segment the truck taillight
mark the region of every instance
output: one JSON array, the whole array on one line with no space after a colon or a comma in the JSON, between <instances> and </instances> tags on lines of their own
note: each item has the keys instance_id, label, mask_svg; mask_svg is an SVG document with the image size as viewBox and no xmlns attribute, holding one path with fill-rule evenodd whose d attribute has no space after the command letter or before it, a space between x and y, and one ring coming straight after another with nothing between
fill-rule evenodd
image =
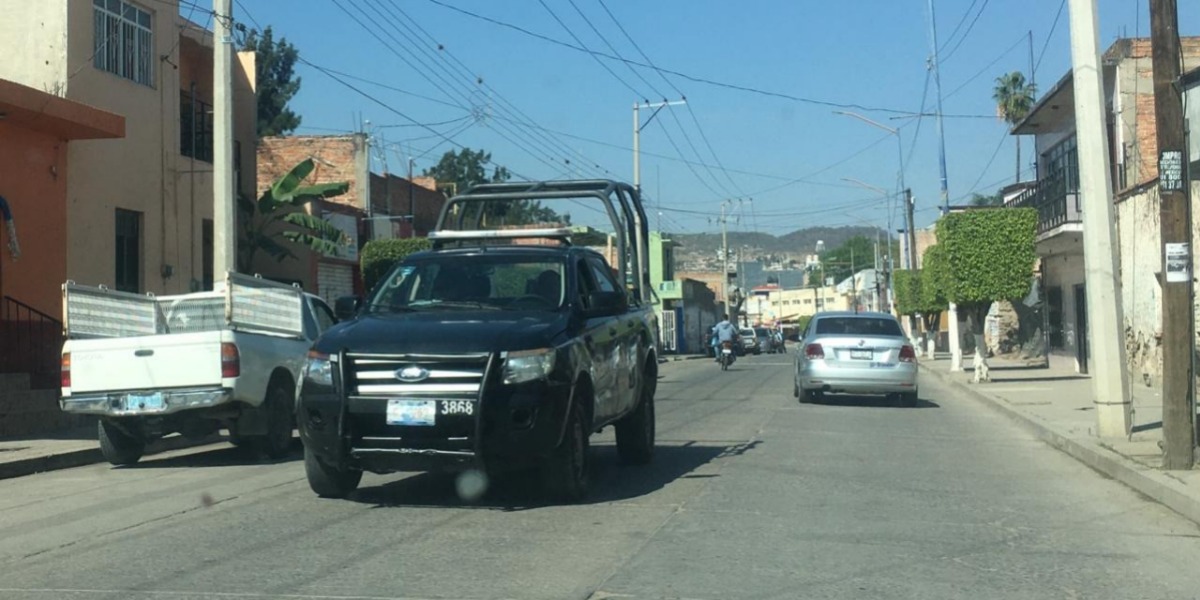
<instances>
[{"instance_id":1,"label":"truck taillight","mask_svg":"<svg viewBox=\"0 0 1200 600\"><path fill-rule=\"evenodd\" d=\"M222 378L237 378L240 374L240 355L236 344L229 342L225 342L221 344L221 368Z\"/></svg>"},{"instance_id":2,"label":"truck taillight","mask_svg":"<svg viewBox=\"0 0 1200 600\"><path fill-rule=\"evenodd\" d=\"M916 355L913 346L905 344L900 350L899 355L899 362L907 362L911 363L916 361Z\"/></svg>"},{"instance_id":3,"label":"truck taillight","mask_svg":"<svg viewBox=\"0 0 1200 600\"><path fill-rule=\"evenodd\" d=\"M71 356L69 352L61 354L61 388L71 388Z\"/></svg>"},{"instance_id":4,"label":"truck taillight","mask_svg":"<svg viewBox=\"0 0 1200 600\"><path fill-rule=\"evenodd\" d=\"M810 343L805 348L805 357L810 360L817 359L824 359L825 356L822 345L818 343Z\"/></svg>"}]
</instances>

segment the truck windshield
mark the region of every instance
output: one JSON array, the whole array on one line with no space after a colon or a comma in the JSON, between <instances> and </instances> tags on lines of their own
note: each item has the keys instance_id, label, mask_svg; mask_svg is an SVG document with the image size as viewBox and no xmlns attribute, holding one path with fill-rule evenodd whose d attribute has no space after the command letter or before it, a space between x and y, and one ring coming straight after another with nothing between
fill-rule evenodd
<instances>
[{"instance_id":1,"label":"truck windshield","mask_svg":"<svg viewBox=\"0 0 1200 600\"><path fill-rule=\"evenodd\" d=\"M371 298L366 312L401 312L427 310L456 310L469 309L550 311L559 309L564 304L564 263L560 260L537 257L494 254L481 256L438 256L406 263L393 270Z\"/></svg>"}]
</instances>

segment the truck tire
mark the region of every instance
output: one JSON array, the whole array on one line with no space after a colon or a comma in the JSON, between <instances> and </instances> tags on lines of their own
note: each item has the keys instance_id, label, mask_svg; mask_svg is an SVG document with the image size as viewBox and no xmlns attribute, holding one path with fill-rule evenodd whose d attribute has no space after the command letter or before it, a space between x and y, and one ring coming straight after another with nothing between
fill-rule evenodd
<instances>
[{"instance_id":1,"label":"truck tire","mask_svg":"<svg viewBox=\"0 0 1200 600\"><path fill-rule=\"evenodd\" d=\"M646 465L652 460L655 446L655 418L654 401L656 374L653 369L647 369L644 374L637 407L632 412L615 423L615 432L618 455L621 462L627 465Z\"/></svg>"},{"instance_id":2,"label":"truck tire","mask_svg":"<svg viewBox=\"0 0 1200 600\"><path fill-rule=\"evenodd\" d=\"M304 458L305 470L308 482L312 491L322 498L344 498L359 487L363 474L362 470L340 469L329 466L319 459L307 446L304 450Z\"/></svg>"},{"instance_id":3,"label":"truck tire","mask_svg":"<svg viewBox=\"0 0 1200 600\"><path fill-rule=\"evenodd\" d=\"M144 454L146 443L143 438L127 433L115 424L101 418L98 422L98 440L103 457L111 464L117 466L132 465L137 463Z\"/></svg>"},{"instance_id":4,"label":"truck tire","mask_svg":"<svg viewBox=\"0 0 1200 600\"><path fill-rule=\"evenodd\" d=\"M564 436L560 444L554 451L543 466L542 473L544 485L547 491L554 499L569 502L577 502L586 496L588 484L588 455L589 445L587 431L583 421L583 412L577 404L572 407Z\"/></svg>"},{"instance_id":5,"label":"truck tire","mask_svg":"<svg viewBox=\"0 0 1200 600\"><path fill-rule=\"evenodd\" d=\"M291 451L295 422L292 399L286 386L274 382L268 390L264 403L263 409L266 413L267 425L267 431L266 435L256 437L255 444L257 449L271 459L279 459L288 456Z\"/></svg>"}]
</instances>

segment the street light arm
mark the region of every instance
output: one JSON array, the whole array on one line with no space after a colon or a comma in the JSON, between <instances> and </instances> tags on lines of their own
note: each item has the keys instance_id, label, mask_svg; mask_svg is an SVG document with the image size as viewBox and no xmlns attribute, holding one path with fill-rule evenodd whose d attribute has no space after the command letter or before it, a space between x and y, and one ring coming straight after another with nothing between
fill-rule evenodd
<instances>
[{"instance_id":1,"label":"street light arm","mask_svg":"<svg viewBox=\"0 0 1200 600\"><path fill-rule=\"evenodd\" d=\"M837 114L854 118L895 135L899 136L898 130L884 125L855 112L845 111L832 111Z\"/></svg>"}]
</instances>

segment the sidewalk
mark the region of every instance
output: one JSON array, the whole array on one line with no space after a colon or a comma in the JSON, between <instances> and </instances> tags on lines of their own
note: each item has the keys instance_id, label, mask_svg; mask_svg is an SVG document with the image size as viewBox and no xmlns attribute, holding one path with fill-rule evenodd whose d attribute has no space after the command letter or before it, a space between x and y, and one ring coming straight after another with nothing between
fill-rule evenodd
<instances>
[{"instance_id":1,"label":"sidewalk","mask_svg":"<svg viewBox=\"0 0 1200 600\"><path fill-rule=\"evenodd\" d=\"M12 438L0 438L0 479L12 478L42 472L75 467L104 462L99 449L95 425L89 427L47 435ZM191 440L178 435L170 435L147 446L146 456L174 450L221 442L223 436L215 435L199 440Z\"/></svg>"},{"instance_id":2,"label":"sidewalk","mask_svg":"<svg viewBox=\"0 0 1200 600\"><path fill-rule=\"evenodd\" d=\"M921 358L920 366L923 371L986 403L1030 430L1042 440L1107 476L1119 481L1195 522L1200 523L1200 470L1184 471L1165 471L1161 470L1162 454L1159 445L1162 439L1162 401L1159 391L1135 383L1133 393L1132 436L1120 439L1102 439L1095 436L1096 420L1091 379L1072 370L1027 366L1022 363L1001 359L989 359L992 383L973 384L969 358L964 358L965 371L952 373L948 355L938 355L936 359Z\"/></svg>"}]
</instances>

